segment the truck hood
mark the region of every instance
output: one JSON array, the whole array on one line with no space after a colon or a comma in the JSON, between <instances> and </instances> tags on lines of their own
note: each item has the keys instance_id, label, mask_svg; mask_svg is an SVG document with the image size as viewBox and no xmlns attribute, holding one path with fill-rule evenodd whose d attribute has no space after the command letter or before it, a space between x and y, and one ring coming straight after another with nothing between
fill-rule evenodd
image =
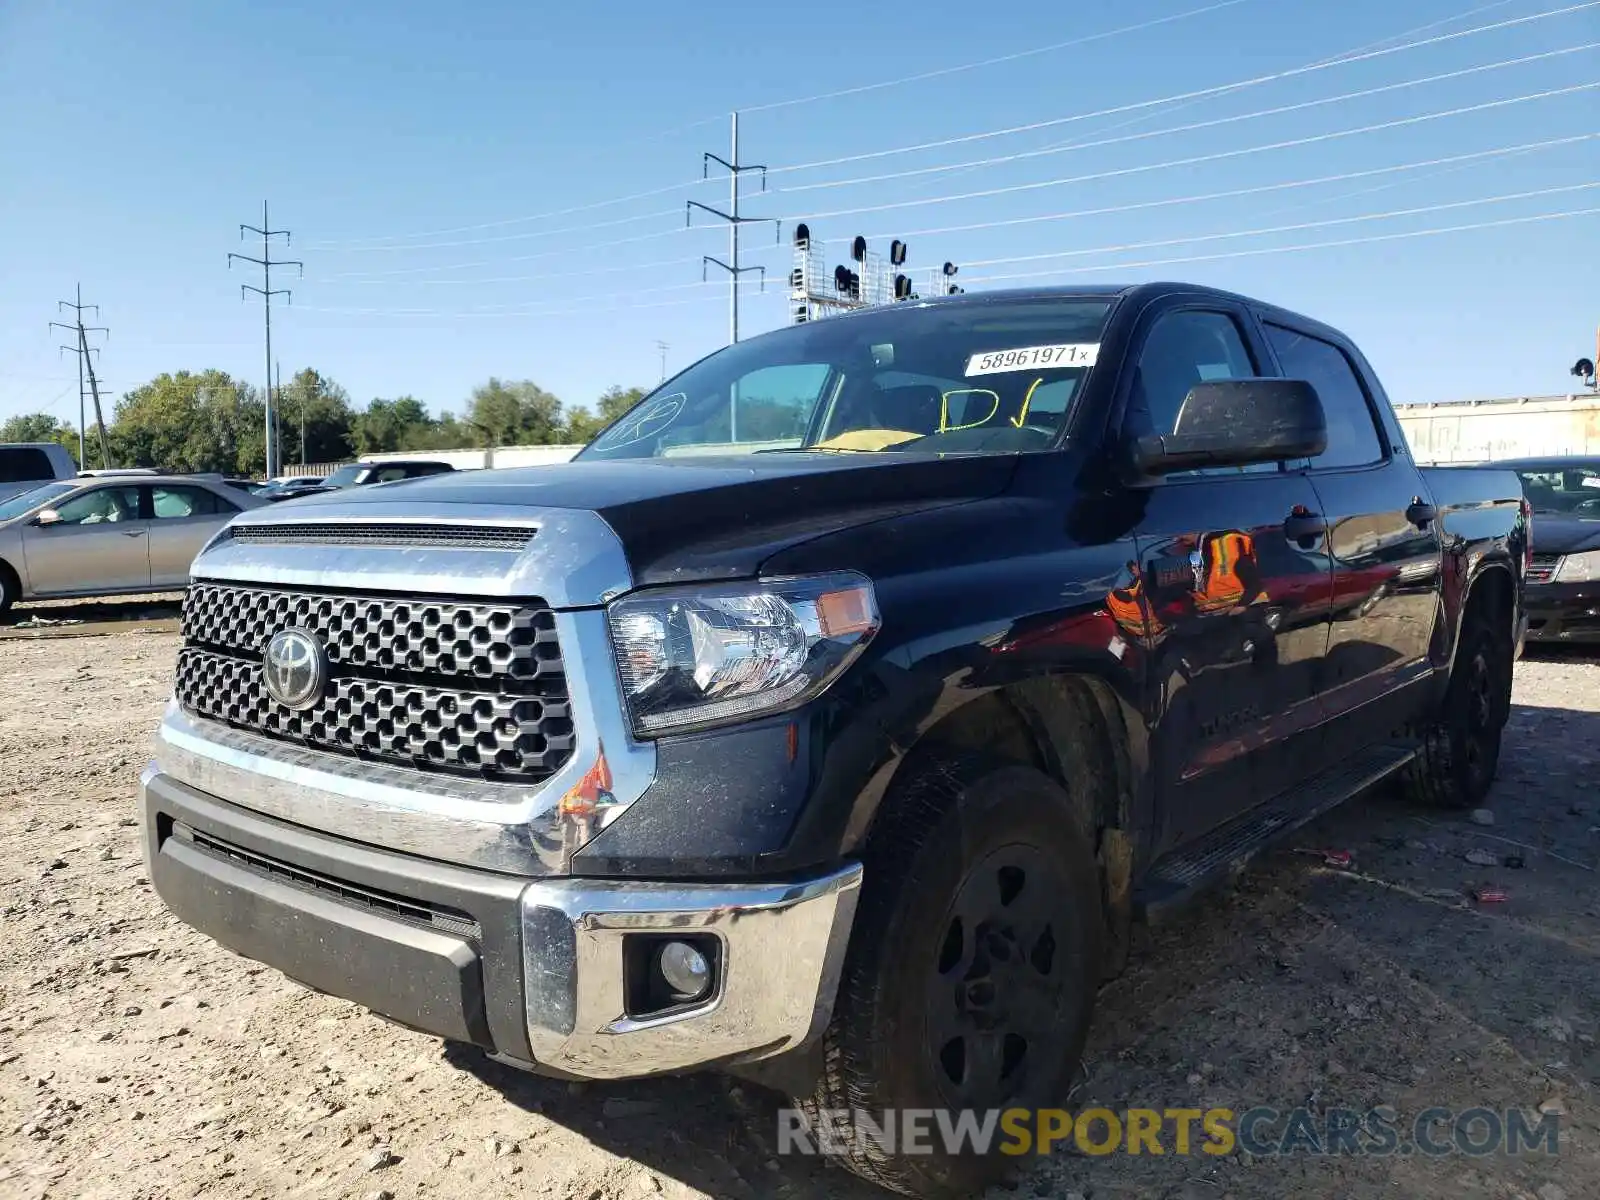
<instances>
[{"instance_id":1,"label":"truck hood","mask_svg":"<svg viewBox=\"0 0 1600 1200\"><path fill-rule=\"evenodd\" d=\"M1563 514L1535 511L1532 522L1533 551L1538 554L1551 554L1566 555L1600 548L1600 519L1581 519Z\"/></svg>"},{"instance_id":2,"label":"truck hood","mask_svg":"<svg viewBox=\"0 0 1600 1200\"><path fill-rule=\"evenodd\" d=\"M500 470L467 471L286 500L240 516L232 528L320 522L461 521L517 520L521 513L551 526L538 540L578 536L586 522L561 520L561 513L597 515L617 537L633 586L749 577L772 555L830 533L919 510L986 498L1004 492L1016 468L1016 456L974 455L939 458L878 454L797 453L711 458L576 462ZM412 565L429 576L442 551L414 552ZM594 603L575 587L570 592L573 604ZM199 575L218 557L210 554L195 566ZM343 556L361 574L354 557Z\"/></svg>"}]
</instances>

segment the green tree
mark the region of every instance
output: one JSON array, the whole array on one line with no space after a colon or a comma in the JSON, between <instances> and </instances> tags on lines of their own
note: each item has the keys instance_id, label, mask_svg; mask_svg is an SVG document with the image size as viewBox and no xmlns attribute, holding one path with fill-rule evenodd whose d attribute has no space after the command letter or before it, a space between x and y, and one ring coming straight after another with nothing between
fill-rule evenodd
<instances>
[{"instance_id":1,"label":"green tree","mask_svg":"<svg viewBox=\"0 0 1600 1200\"><path fill-rule=\"evenodd\" d=\"M112 429L113 451L120 465L154 467L172 470L258 474L265 468L265 409L260 396L250 385L233 380L226 372L214 370L165 374L125 394L117 403Z\"/></svg>"},{"instance_id":2,"label":"green tree","mask_svg":"<svg viewBox=\"0 0 1600 1200\"><path fill-rule=\"evenodd\" d=\"M279 419L282 443L282 456L285 461L300 461L301 432L303 420L305 461L313 463L339 461L350 456L354 444L352 433L356 418L345 389L310 367L297 372L280 397Z\"/></svg>"},{"instance_id":3,"label":"green tree","mask_svg":"<svg viewBox=\"0 0 1600 1200\"><path fill-rule=\"evenodd\" d=\"M351 439L358 454L367 454L420 448L418 443L427 439L437 425L422 402L408 395L391 400L376 398L369 403L365 411L356 415L352 423Z\"/></svg>"},{"instance_id":4,"label":"green tree","mask_svg":"<svg viewBox=\"0 0 1600 1200\"><path fill-rule=\"evenodd\" d=\"M474 390L468 405L467 422L477 428L478 435L473 444L481 445L486 436L494 445L536 445L558 443L564 435L563 406L560 400L529 380L506 382L492 376L487 382Z\"/></svg>"},{"instance_id":5,"label":"green tree","mask_svg":"<svg viewBox=\"0 0 1600 1200\"><path fill-rule=\"evenodd\" d=\"M13 442L56 443L67 449L76 465L78 461L78 433L74 427L45 412L15 415L0 424L0 443Z\"/></svg>"},{"instance_id":6,"label":"green tree","mask_svg":"<svg viewBox=\"0 0 1600 1200\"><path fill-rule=\"evenodd\" d=\"M597 403L598 414L592 413L584 406L571 409L566 418L563 440L570 443L588 443L606 427L636 404L648 393L649 389L637 387L627 389L614 385L601 394Z\"/></svg>"}]
</instances>

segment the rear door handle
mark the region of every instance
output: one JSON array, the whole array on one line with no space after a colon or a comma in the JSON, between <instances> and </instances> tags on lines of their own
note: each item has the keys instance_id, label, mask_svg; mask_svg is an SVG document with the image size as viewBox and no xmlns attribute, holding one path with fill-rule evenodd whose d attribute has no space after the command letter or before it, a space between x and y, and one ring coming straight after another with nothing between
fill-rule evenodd
<instances>
[{"instance_id":1,"label":"rear door handle","mask_svg":"<svg viewBox=\"0 0 1600 1200\"><path fill-rule=\"evenodd\" d=\"M140 537L145 536L147 530L127 530L121 531L124 537Z\"/></svg>"},{"instance_id":2,"label":"rear door handle","mask_svg":"<svg viewBox=\"0 0 1600 1200\"><path fill-rule=\"evenodd\" d=\"M1301 544L1319 538L1327 532L1327 521L1322 515L1306 512L1294 512L1286 519L1283 526L1286 538Z\"/></svg>"},{"instance_id":3,"label":"rear door handle","mask_svg":"<svg viewBox=\"0 0 1600 1200\"><path fill-rule=\"evenodd\" d=\"M1437 508L1430 503L1423 501L1416 497L1407 509L1405 514L1408 521L1420 529L1424 529L1437 518Z\"/></svg>"}]
</instances>

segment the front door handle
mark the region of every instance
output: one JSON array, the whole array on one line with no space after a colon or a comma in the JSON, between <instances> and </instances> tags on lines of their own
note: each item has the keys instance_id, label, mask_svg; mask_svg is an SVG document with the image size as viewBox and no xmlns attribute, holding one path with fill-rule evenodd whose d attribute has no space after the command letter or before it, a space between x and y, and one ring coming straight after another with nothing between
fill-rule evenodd
<instances>
[{"instance_id":1,"label":"front door handle","mask_svg":"<svg viewBox=\"0 0 1600 1200\"><path fill-rule=\"evenodd\" d=\"M146 530L138 529L140 530L129 530L119 531L126 537L141 537L146 535Z\"/></svg>"},{"instance_id":2,"label":"front door handle","mask_svg":"<svg viewBox=\"0 0 1600 1200\"><path fill-rule=\"evenodd\" d=\"M1327 521L1321 514L1311 513L1302 509L1298 509L1285 520L1283 528L1287 538L1302 545L1321 537L1327 532Z\"/></svg>"},{"instance_id":3,"label":"front door handle","mask_svg":"<svg viewBox=\"0 0 1600 1200\"><path fill-rule=\"evenodd\" d=\"M1406 519L1417 528L1425 530L1437 517L1437 510L1435 506L1418 498L1414 498L1411 504L1406 511Z\"/></svg>"}]
</instances>

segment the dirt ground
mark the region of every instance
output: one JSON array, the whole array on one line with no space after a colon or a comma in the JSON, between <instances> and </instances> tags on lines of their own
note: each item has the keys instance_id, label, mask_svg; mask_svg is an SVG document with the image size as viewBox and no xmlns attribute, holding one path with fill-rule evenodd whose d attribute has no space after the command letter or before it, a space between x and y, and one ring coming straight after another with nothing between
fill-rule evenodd
<instances>
[{"instance_id":1,"label":"dirt ground","mask_svg":"<svg viewBox=\"0 0 1600 1200\"><path fill-rule=\"evenodd\" d=\"M0 1197L313 1197L478 1199L520 1195L612 1200L656 1195L861 1200L880 1194L813 1160L776 1157L777 1098L714 1076L598 1087L529 1079L385 1022L234 956L168 917L147 882L138 849L133 795L170 682L177 636L157 631L0 639ZM1274 1200L1289 1197L1579 1200L1600 1195L1600 1137L1594 1100L1600 1027L1600 800L1593 786L1600 749L1600 663L1565 655L1522 663L1491 828L1410 808L1388 795L1357 800L1301 834L1297 847L1350 849L1351 870L1285 848L1189 916L1145 938L1125 975L1104 990L1075 1107L1393 1107L1407 1117L1431 1106L1559 1109L1560 1155L1273 1159L1054 1155L994 1196ZM1485 883L1506 889L1506 903L1480 906L1468 894ZM1499 865L1472 866L1465 854L1491 853Z\"/></svg>"}]
</instances>

